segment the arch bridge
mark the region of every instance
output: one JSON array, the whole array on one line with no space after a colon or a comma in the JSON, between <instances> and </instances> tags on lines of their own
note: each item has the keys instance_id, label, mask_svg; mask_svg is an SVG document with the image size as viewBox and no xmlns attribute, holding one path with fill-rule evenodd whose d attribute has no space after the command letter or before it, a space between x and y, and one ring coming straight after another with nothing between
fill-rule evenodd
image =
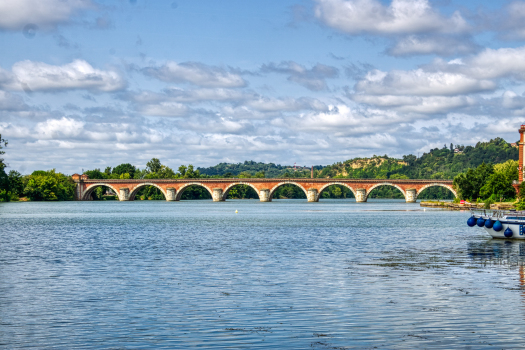
<instances>
[{"instance_id":1,"label":"arch bridge","mask_svg":"<svg viewBox=\"0 0 525 350\"><path fill-rule=\"evenodd\" d=\"M416 180L408 179L396 180L374 179L327 179L293 178L280 179L266 178L243 178L183 179L107 179L103 180L86 178L88 176L75 174L72 179L77 183L75 195L76 200L91 200L91 195L94 189L100 186L105 186L112 189L117 195L120 201L132 201L139 190L145 186L155 186L163 193L167 201L178 201L186 188L193 185L204 187L211 194L213 201L224 201L230 189L237 185L247 185L254 189L258 195L261 202L270 202L275 191L280 186L289 184L297 186L305 193L309 202L318 202L322 191L330 185L341 185L351 190L355 197L357 202L366 202L371 191L380 186L392 186L398 188L403 194L407 202L411 203L416 202L418 195L428 187L439 186L449 189L456 197L457 194L452 184L452 180Z\"/></svg>"}]
</instances>

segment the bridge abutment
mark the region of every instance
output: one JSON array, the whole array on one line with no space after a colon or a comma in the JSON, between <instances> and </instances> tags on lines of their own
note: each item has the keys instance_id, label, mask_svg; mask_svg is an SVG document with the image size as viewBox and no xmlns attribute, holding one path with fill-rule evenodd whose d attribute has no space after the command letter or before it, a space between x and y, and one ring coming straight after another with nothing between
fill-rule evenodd
<instances>
[{"instance_id":1,"label":"bridge abutment","mask_svg":"<svg viewBox=\"0 0 525 350\"><path fill-rule=\"evenodd\" d=\"M358 203L362 203L367 202L367 198L366 189L362 188L358 188L356 191L355 196L357 204Z\"/></svg>"},{"instance_id":2,"label":"bridge abutment","mask_svg":"<svg viewBox=\"0 0 525 350\"><path fill-rule=\"evenodd\" d=\"M225 199L223 195L223 189L221 188L213 188L212 197L212 198L214 202L225 201Z\"/></svg>"},{"instance_id":3,"label":"bridge abutment","mask_svg":"<svg viewBox=\"0 0 525 350\"><path fill-rule=\"evenodd\" d=\"M119 199L121 201L129 201L130 199L130 192L129 188L120 188L119 191L120 192Z\"/></svg>"},{"instance_id":4,"label":"bridge abutment","mask_svg":"<svg viewBox=\"0 0 525 350\"><path fill-rule=\"evenodd\" d=\"M166 200L169 201L177 201L176 196L176 192L175 188L170 187L166 189Z\"/></svg>"},{"instance_id":5,"label":"bridge abutment","mask_svg":"<svg viewBox=\"0 0 525 350\"><path fill-rule=\"evenodd\" d=\"M314 188L311 188L307 190L307 198L308 202L318 202L319 200L319 194L318 190Z\"/></svg>"},{"instance_id":6,"label":"bridge abutment","mask_svg":"<svg viewBox=\"0 0 525 350\"><path fill-rule=\"evenodd\" d=\"M269 189L261 189L259 193L259 197L261 202L271 202L271 194Z\"/></svg>"},{"instance_id":7,"label":"bridge abutment","mask_svg":"<svg viewBox=\"0 0 525 350\"><path fill-rule=\"evenodd\" d=\"M406 189L405 193L406 191L405 198L407 203L415 203L417 199L417 197L416 193L417 193L416 189Z\"/></svg>"}]
</instances>

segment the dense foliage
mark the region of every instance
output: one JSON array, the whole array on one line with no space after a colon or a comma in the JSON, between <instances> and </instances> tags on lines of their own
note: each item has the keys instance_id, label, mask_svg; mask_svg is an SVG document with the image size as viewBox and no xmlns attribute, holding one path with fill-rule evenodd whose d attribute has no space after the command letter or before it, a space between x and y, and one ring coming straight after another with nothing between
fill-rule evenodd
<instances>
[{"instance_id":1,"label":"dense foliage","mask_svg":"<svg viewBox=\"0 0 525 350\"><path fill-rule=\"evenodd\" d=\"M483 163L476 168L470 168L464 173L457 175L454 179L454 185L458 192L460 198L472 201L483 200L498 201L513 200L516 196L516 191L512 185L514 180L518 180L518 162L514 160L508 160L507 162L494 165Z\"/></svg>"},{"instance_id":2,"label":"dense foliage","mask_svg":"<svg viewBox=\"0 0 525 350\"><path fill-rule=\"evenodd\" d=\"M70 177L60 173L56 173L54 169L47 171L35 171L29 176L25 178L26 183L24 193L31 201L40 201L73 200L74 198L75 184Z\"/></svg>"},{"instance_id":3,"label":"dense foliage","mask_svg":"<svg viewBox=\"0 0 525 350\"><path fill-rule=\"evenodd\" d=\"M318 175L320 177L373 178L394 179L398 178L419 179L452 179L457 175L471 168L476 168L483 163L490 164L496 164L519 159L519 150L500 138L497 138L488 142L478 142L474 147L457 145L454 149L451 145L433 149L419 157L412 155L403 156L402 159L389 158L388 156L375 156L371 158L356 158L325 167Z\"/></svg>"},{"instance_id":4,"label":"dense foliage","mask_svg":"<svg viewBox=\"0 0 525 350\"><path fill-rule=\"evenodd\" d=\"M221 163L211 167L205 168L197 168L201 174L213 177L238 177L242 173L254 176L259 173L265 174L265 177L272 178L280 178L293 177L297 178L304 177L310 177L311 172L311 168L306 166L297 166L294 170L294 166L283 166L272 163L265 163L250 161L246 161L243 163ZM323 166L314 166L314 169L319 170L323 168Z\"/></svg>"}]
</instances>

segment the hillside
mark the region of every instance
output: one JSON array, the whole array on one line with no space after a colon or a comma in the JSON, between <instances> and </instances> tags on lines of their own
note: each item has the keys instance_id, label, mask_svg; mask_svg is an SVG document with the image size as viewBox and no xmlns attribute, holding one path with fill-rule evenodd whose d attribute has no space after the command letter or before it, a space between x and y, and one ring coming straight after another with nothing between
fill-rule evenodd
<instances>
[{"instance_id":1,"label":"hillside","mask_svg":"<svg viewBox=\"0 0 525 350\"><path fill-rule=\"evenodd\" d=\"M198 167L200 174L210 176L231 177L235 177L242 173L248 173L254 176L258 173L264 173L265 177L269 178L284 177L310 177L311 170L310 167L297 166L295 170L293 166L283 166L278 164L249 161L245 161L244 163L220 163L214 166L205 168ZM322 169L322 166L314 166L314 169Z\"/></svg>"},{"instance_id":2,"label":"hillside","mask_svg":"<svg viewBox=\"0 0 525 350\"><path fill-rule=\"evenodd\" d=\"M451 179L470 168L475 168L484 162L495 164L502 163L510 159L518 160L520 151L499 137L488 142L479 142L474 146L462 146L437 148L431 150L418 158L413 155L405 155L402 159L390 158L386 155L381 157L377 156L370 158L356 158L325 167L319 172L318 177L373 178L390 178ZM454 152L455 148L460 152Z\"/></svg>"}]
</instances>

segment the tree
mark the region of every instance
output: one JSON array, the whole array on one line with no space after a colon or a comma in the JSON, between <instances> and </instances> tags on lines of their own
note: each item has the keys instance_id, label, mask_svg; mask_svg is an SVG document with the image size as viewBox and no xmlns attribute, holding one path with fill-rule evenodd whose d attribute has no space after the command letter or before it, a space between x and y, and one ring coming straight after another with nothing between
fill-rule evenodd
<instances>
[{"instance_id":1,"label":"tree","mask_svg":"<svg viewBox=\"0 0 525 350\"><path fill-rule=\"evenodd\" d=\"M494 172L494 168L492 164L487 164L483 163L475 169L469 168L466 173L461 173L455 177L453 183L454 187L458 190L460 198L465 199L476 200L480 197L480 193L481 189L485 184L489 178Z\"/></svg>"},{"instance_id":2,"label":"tree","mask_svg":"<svg viewBox=\"0 0 525 350\"><path fill-rule=\"evenodd\" d=\"M0 136L0 201L9 201L10 199L10 193L9 182L7 174L6 175L5 170L6 164L4 163L4 159L1 156L6 153L4 152L6 151L2 151L3 147L7 146L8 142L6 140L2 138L1 133Z\"/></svg>"},{"instance_id":3,"label":"tree","mask_svg":"<svg viewBox=\"0 0 525 350\"><path fill-rule=\"evenodd\" d=\"M495 172L494 174L490 175L487 181L480 191L481 196L486 199L490 198L501 201L508 199L513 199L516 195L516 191L512 185L512 181L502 172Z\"/></svg>"},{"instance_id":4,"label":"tree","mask_svg":"<svg viewBox=\"0 0 525 350\"><path fill-rule=\"evenodd\" d=\"M409 179L409 177L405 175L401 174L392 174L390 177L390 179Z\"/></svg>"},{"instance_id":5,"label":"tree","mask_svg":"<svg viewBox=\"0 0 525 350\"><path fill-rule=\"evenodd\" d=\"M182 178L199 178L200 176L200 171L198 170L194 170L194 166L190 164L186 167L187 166L181 165L179 168L179 172Z\"/></svg>"},{"instance_id":6,"label":"tree","mask_svg":"<svg viewBox=\"0 0 525 350\"><path fill-rule=\"evenodd\" d=\"M516 160L512 160L512 159L502 163L494 165L494 172L497 173L502 173L508 180L512 181L514 180L518 180L519 173L518 170L519 162Z\"/></svg>"},{"instance_id":7,"label":"tree","mask_svg":"<svg viewBox=\"0 0 525 350\"><path fill-rule=\"evenodd\" d=\"M133 178L136 170L135 166L132 165L128 163L124 163L117 166L112 170L112 174L120 175L127 173L129 174L130 178Z\"/></svg>"},{"instance_id":8,"label":"tree","mask_svg":"<svg viewBox=\"0 0 525 350\"><path fill-rule=\"evenodd\" d=\"M60 173L56 173L54 169L47 171L35 171L29 176L27 184L23 192L33 201L45 201L68 200L73 200L74 196L75 184L70 177L68 177Z\"/></svg>"},{"instance_id":9,"label":"tree","mask_svg":"<svg viewBox=\"0 0 525 350\"><path fill-rule=\"evenodd\" d=\"M11 170L8 175L8 178L9 188L12 194L12 196L19 197L23 196L24 186L22 175L17 171L13 170Z\"/></svg>"},{"instance_id":10,"label":"tree","mask_svg":"<svg viewBox=\"0 0 525 350\"><path fill-rule=\"evenodd\" d=\"M162 165L159 159L157 158L153 158L148 162L147 162L146 166L149 171L152 172L156 173L160 171L162 167Z\"/></svg>"},{"instance_id":11,"label":"tree","mask_svg":"<svg viewBox=\"0 0 525 350\"><path fill-rule=\"evenodd\" d=\"M107 172L101 172L99 168L92 170L88 170L83 173L89 177L89 179L106 179L108 178L108 174L105 173Z\"/></svg>"}]
</instances>

